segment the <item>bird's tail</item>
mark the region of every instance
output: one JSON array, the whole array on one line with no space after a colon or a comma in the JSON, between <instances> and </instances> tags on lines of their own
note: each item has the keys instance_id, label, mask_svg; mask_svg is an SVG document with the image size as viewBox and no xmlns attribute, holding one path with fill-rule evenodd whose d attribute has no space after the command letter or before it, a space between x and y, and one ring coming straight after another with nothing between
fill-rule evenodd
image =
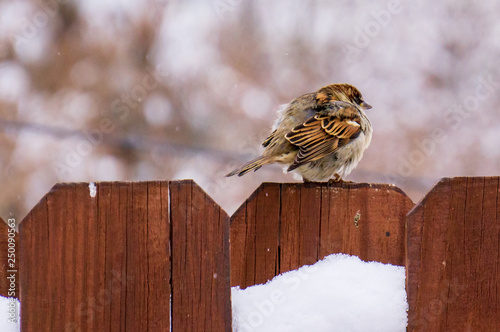
<instances>
[{"instance_id":1,"label":"bird's tail","mask_svg":"<svg viewBox=\"0 0 500 332\"><path fill-rule=\"evenodd\" d=\"M241 167L234 170L225 176L228 177L236 175L241 176L242 176L249 172L253 170L255 171L257 170L264 165L271 163L271 158L267 156L260 156L248 162Z\"/></svg>"}]
</instances>

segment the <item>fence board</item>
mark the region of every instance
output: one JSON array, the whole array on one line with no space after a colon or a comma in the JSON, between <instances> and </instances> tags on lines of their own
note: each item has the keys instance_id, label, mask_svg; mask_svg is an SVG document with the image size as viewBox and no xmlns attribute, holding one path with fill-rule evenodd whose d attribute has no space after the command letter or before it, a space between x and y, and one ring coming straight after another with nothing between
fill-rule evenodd
<instances>
[{"instance_id":1,"label":"fence board","mask_svg":"<svg viewBox=\"0 0 500 332\"><path fill-rule=\"evenodd\" d=\"M90 197L87 183L56 185L37 205L20 224L20 236L23 240L20 250L21 268L21 300L23 308L22 331L168 331L172 323L174 331L231 331L229 275L229 218L193 181L163 182L112 183L108 182L97 183L97 197ZM196 299L186 307L184 301ZM173 207L169 206L169 192Z\"/></svg>"},{"instance_id":2,"label":"fence board","mask_svg":"<svg viewBox=\"0 0 500 332\"><path fill-rule=\"evenodd\" d=\"M21 331L34 331L37 329L41 331L46 331L50 330L50 324L49 317L51 296L46 294L48 281L48 274L43 270L47 270L47 264L41 264L38 262L47 262L48 254L48 242L49 242L47 221L48 217L47 208L47 197L51 195L50 191L31 211L23 220L19 226L20 238L22 239L19 252L20 258L20 300L22 304L23 313L31 313L29 314L23 314L21 321ZM38 220L39 225L36 231L29 227L23 227L23 223L29 225L33 224L34 220ZM36 312L44 312L47 318L37 321ZM37 248L33 255L28 255L29 248ZM25 296L29 293L29 297Z\"/></svg>"},{"instance_id":3,"label":"fence board","mask_svg":"<svg viewBox=\"0 0 500 332\"><path fill-rule=\"evenodd\" d=\"M167 331L170 326L170 306L167 300L166 295L170 293L170 286L171 270L163 268L163 263L167 266L171 266L171 258L168 254L170 245L170 227L168 199L169 193L169 188L162 182L148 183L148 206L147 215L148 225L147 229L148 255L147 268L149 272L147 283L149 300L153 305L148 305L148 328L152 331ZM159 321L157 317L163 317Z\"/></svg>"},{"instance_id":4,"label":"fence board","mask_svg":"<svg viewBox=\"0 0 500 332\"><path fill-rule=\"evenodd\" d=\"M235 213L231 218L231 285L244 288L253 284L265 282L276 275L299 267L305 264L312 264L330 253L345 253L358 256L364 260L371 260L399 265L404 265L405 223L405 215L413 206L411 200L399 189L391 185L377 184L340 183L336 184L318 183L291 184L263 183ZM357 214L359 218L357 227L354 221Z\"/></svg>"},{"instance_id":5,"label":"fence board","mask_svg":"<svg viewBox=\"0 0 500 332\"><path fill-rule=\"evenodd\" d=\"M231 312L229 278L229 216L203 191L193 181L171 182L172 262L173 266L172 275L173 290L172 299L172 331L231 331Z\"/></svg>"},{"instance_id":6,"label":"fence board","mask_svg":"<svg viewBox=\"0 0 500 332\"><path fill-rule=\"evenodd\" d=\"M409 331L500 331L500 260L499 177L478 177L476 178L457 178L441 180L409 214L407 220L408 238L407 265L407 288L409 304Z\"/></svg>"}]
</instances>

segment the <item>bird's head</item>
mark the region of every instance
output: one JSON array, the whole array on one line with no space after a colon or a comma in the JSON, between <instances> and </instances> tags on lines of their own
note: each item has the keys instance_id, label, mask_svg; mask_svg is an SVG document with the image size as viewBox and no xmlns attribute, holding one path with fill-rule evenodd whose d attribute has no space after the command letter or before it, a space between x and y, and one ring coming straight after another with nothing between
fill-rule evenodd
<instances>
[{"instance_id":1,"label":"bird's head","mask_svg":"<svg viewBox=\"0 0 500 332\"><path fill-rule=\"evenodd\" d=\"M362 95L359 90L355 87L349 84L341 83L343 84L332 84L322 87L317 93L317 99L318 103L324 103L332 101L341 101L348 102L354 104L360 108L364 110L370 109L373 107L364 101Z\"/></svg>"}]
</instances>

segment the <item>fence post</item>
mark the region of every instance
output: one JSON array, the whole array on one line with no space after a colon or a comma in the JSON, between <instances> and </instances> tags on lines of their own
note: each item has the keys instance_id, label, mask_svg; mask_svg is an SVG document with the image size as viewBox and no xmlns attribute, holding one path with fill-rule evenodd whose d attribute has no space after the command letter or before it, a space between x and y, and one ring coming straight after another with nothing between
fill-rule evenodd
<instances>
[{"instance_id":1,"label":"fence post","mask_svg":"<svg viewBox=\"0 0 500 332\"><path fill-rule=\"evenodd\" d=\"M500 230L499 177L476 177L474 178L443 178L407 216L407 287L409 306L409 331L500 331Z\"/></svg>"},{"instance_id":2,"label":"fence post","mask_svg":"<svg viewBox=\"0 0 500 332\"><path fill-rule=\"evenodd\" d=\"M312 264L332 253L345 253L359 256L362 260L404 265L405 235L405 216L413 206L412 202L399 188L385 184L347 183L295 183L289 184L263 183L231 217L231 285L244 288L259 283L263 283L281 273L295 269L305 264Z\"/></svg>"}]
</instances>

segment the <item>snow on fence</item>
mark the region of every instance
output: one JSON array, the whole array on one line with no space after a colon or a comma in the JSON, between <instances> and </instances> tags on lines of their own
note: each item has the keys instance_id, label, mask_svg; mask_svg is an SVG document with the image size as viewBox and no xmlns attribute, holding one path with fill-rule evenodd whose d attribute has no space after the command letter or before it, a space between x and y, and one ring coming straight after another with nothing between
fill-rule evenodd
<instances>
[{"instance_id":1,"label":"snow on fence","mask_svg":"<svg viewBox=\"0 0 500 332\"><path fill-rule=\"evenodd\" d=\"M21 223L17 244L23 331L96 331L101 330L168 331L171 325L173 331L231 331L230 285L245 287L265 282L280 273L313 263L332 253L347 253L364 259L406 266L409 309L409 331L500 330L500 200L499 177L442 179L416 207L401 190L391 185L346 183L332 185L315 183L299 184L265 183L230 217L192 181L102 182L96 184L96 192L88 183L58 184L39 202ZM7 296L7 227L2 223L0 237L0 294Z\"/></svg>"}]
</instances>

